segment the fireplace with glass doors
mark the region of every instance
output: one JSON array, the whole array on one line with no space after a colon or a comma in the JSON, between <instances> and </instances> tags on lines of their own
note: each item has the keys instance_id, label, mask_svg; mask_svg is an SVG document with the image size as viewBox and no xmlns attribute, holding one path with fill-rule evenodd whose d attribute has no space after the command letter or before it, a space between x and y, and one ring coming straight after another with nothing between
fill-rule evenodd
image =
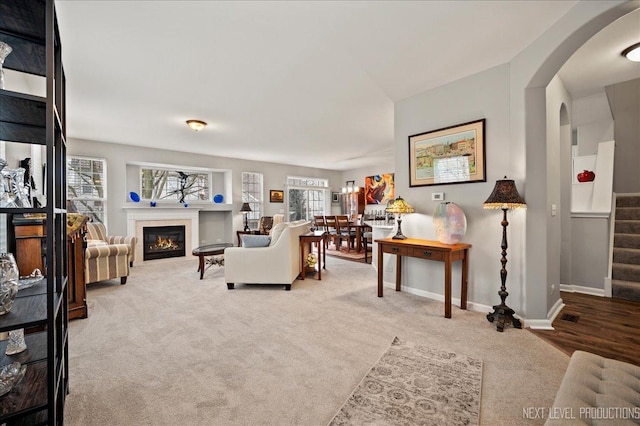
<instances>
[{"instance_id":1,"label":"fireplace with glass doors","mask_svg":"<svg viewBox=\"0 0 640 426\"><path fill-rule=\"evenodd\" d=\"M167 258L178 257L182 257L186 255L185 248L185 226L156 226L152 227L143 227L143 261Z\"/></svg>"}]
</instances>

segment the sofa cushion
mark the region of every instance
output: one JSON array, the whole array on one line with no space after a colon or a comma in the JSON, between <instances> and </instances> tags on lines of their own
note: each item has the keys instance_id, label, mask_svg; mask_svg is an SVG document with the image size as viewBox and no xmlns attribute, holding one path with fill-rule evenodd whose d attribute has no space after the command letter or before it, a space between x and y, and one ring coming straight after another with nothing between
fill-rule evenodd
<instances>
[{"instance_id":1,"label":"sofa cushion","mask_svg":"<svg viewBox=\"0 0 640 426\"><path fill-rule=\"evenodd\" d=\"M97 240L87 239L87 245L88 247L93 246L104 245L108 245L108 243L106 241L102 240Z\"/></svg>"},{"instance_id":2,"label":"sofa cushion","mask_svg":"<svg viewBox=\"0 0 640 426\"><path fill-rule=\"evenodd\" d=\"M242 243L243 247L249 248L258 247L266 247L270 245L271 237L268 235L242 235L241 240L242 238Z\"/></svg>"},{"instance_id":3,"label":"sofa cushion","mask_svg":"<svg viewBox=\"0 0 640 426\"><path fill-rule=\"evenodd\" d=\"M272 228L270 232L271 241L270 245L274 245L278 240L280 236L284 230L288 226L287 223L279 223Z\"/></svg>"},{"instance_id":4,"label":"sofa cushion","mask_svg":"<svg viewBox=\"0 0 640 426\"><path fill-rule=\"evenodd\" d=\"M606 423L607 425L632 424L633 417L624 417L625 413L635 413L635 407L640 407L640 367L632 364L606 358L599 355L577 350L573 353L551 409L556 413L563 412L573 417L572 421L556 416L550 416L545 423L546 426L557 425L593 425ZM610 417L604 417L602 422L597 421L598 412ZM618 411L618 418L612 409L623 410L627 411ZM595 417L588 417L595 412Z\"/></svg>"}]
</instances>

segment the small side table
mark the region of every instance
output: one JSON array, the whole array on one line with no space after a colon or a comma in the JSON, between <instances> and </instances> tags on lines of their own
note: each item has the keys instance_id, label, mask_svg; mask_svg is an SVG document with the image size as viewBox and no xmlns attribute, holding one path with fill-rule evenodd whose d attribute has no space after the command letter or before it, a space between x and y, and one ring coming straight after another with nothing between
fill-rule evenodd
<instances>
[{"instance_id":1,"label":"small side table","mask_svg":"<svg viewBox=\"0 0 640 426\"><path fill-rule=\"evenodd\" d=\"M326 269L326 256L325 241L327 237L327 231L317 230L299 236L300 242L301 273L301 280L305 279L306 260L304 254L304 248L308 243L309 252L311 252L312 243L316 243L318 250L318 279L321 280L321 272L323 268Z\"/></svg>"},{"instance_id":2,"label":"small side table","mask_svg":"<svg viewBox=\"0 0 640 426\"><path fill-rule=\"evenodd\" d=\"M215 243L217 244L212 244L198 247L192 250L192 255L199 257L199 261L198 272L200 272L200 279L202 281L205 270L205 256L223 256L225 248L234 246L232 243ZM206 260L207 269L214 264L217 264L219 266L223 266L224 262L223 258L219 259L212 258Z\"/></svg>"}]
</instances>

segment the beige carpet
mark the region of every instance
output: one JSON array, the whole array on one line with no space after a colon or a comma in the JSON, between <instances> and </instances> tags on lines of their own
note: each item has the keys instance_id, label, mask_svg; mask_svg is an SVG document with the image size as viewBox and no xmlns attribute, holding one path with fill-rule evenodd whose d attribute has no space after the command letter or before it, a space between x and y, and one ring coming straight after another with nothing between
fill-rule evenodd
<instances>
[{"instance_id":1,"label":"beige carpet","mask_svg":"<svg viewBox=\"0 0 640 426\"><path fill-rule=\"evenodd\" d=\"M66 405L65 422L69 425L326 425L396 336L421 345L467 355L483 361L483 375L480 424L536 425L545 421L523 420L523 407L550 407L570 358L525 330L508 329L501 334L486 320L484 312L462 311L454 307L452 319L444 319L442 303L409 294L387 291L383 299L376 296L376 272L371 265L327 257L327 268L320 280L295 281L289 293L280 287L236 285L236 290L227 290L222 271L213 266L200 281L196 258L153 261L136 265L124 287L117 281L88 285L89 318L70 322L70 391Z\"/></svg>"},{"instance_id":2,"label":"beige carpet","mask_svg":"<svg viewBox=\"0 0 640 426\"><path fill-rule=\"evenodd\" d=\"M329 426L351 426L380 424L398 426L404 425L443 426L469 426L478 424L482 376L482 361L464 355L402 341L396 337L386 352L365 377L331 422Z\"/></svg>"}]
</instances>

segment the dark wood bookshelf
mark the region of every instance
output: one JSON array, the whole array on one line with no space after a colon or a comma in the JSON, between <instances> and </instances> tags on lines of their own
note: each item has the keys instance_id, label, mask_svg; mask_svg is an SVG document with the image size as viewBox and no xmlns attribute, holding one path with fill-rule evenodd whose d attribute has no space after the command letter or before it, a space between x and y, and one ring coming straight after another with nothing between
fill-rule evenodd
<instances>
[{"instance_id":1,"label":"dark wood bookshelf","mask_svg":"<svg viewBox=\"0 0 640 426\"><path fill-rule=\"evenodd\" d=\"M7 394L0 397L0 424L13 425L62 424L64 420L64 403L68 388L68 296L67 281L66 191L65 76L61 59L61 47L54 0L0 0L0 40L10 45L13 49L4 62L4 68L44 77L46 81L46 95L42 97L0 89L0 140L16 143L46 146L46 168L45 172L46 208L0 208L0 213L10 218L15 214L42 213L47 223L42 248L47 257L47 271L40 268L47 278L30 288L19 291L9 312L0 317L0 333L21 328L25 330L26 352L9 356L4 355L7 341L0 343L0 366L16 361L27 366L25 378ZM15 246L16 234L7 232L8 247Z\"/></svg>"},{"instance_id":2,"label":"dark wood bookshelf","mask_svg":"<svg viewBox=\"0 0 640 426\"><path fill-rule=\"evenodd\" d=\"M37 332L30 334L25 334L25 341L27 345L27 350L17 354L11 355L5 355L5 352L8 341L6 340L0 342L0 365L6 365L16 361L22 364L30 364L39 361L46 360L47 356L47 332Z\"/></svg>"},{"instance_id":3,"label":"dark wood bookshelf","mask_svg":"<svg viewBox=\"0 0 640 426\"><path fill-rule=\"evenodd\" d=\"M0 421L5 421L15 417L20 416L41 410L47 406L47 360L28 364L24 378L7 394L0 398Z\"/></svg>"},{"instance_id":4,"label":"dark wood bookshelf","mask_svg":"<svg viewBox=\"0 0 640 426\"><path fill-rule=\"evenodd\" d=\"M9 331L18 328L24 328L41 325L46 325L47 319L47 294L41 294L32 296L16 298L10 312L0 317L0 332L5 331Z\"/></svg>"},{"instance_id":5,"label":"dark wood bookshelf","mask_svg":"<svg viewBox=\"0 0 640 426\"><path fill-rule=\"evenodd\" d=\"M0 29L1 39L10 45L15 51L5 60L5 67L18 71L41 76L46 76L46 2L42 0L31 0L27 1L0 1ZM58 35L56 30L56 39Z\"/></svg>"}]
</instances>

